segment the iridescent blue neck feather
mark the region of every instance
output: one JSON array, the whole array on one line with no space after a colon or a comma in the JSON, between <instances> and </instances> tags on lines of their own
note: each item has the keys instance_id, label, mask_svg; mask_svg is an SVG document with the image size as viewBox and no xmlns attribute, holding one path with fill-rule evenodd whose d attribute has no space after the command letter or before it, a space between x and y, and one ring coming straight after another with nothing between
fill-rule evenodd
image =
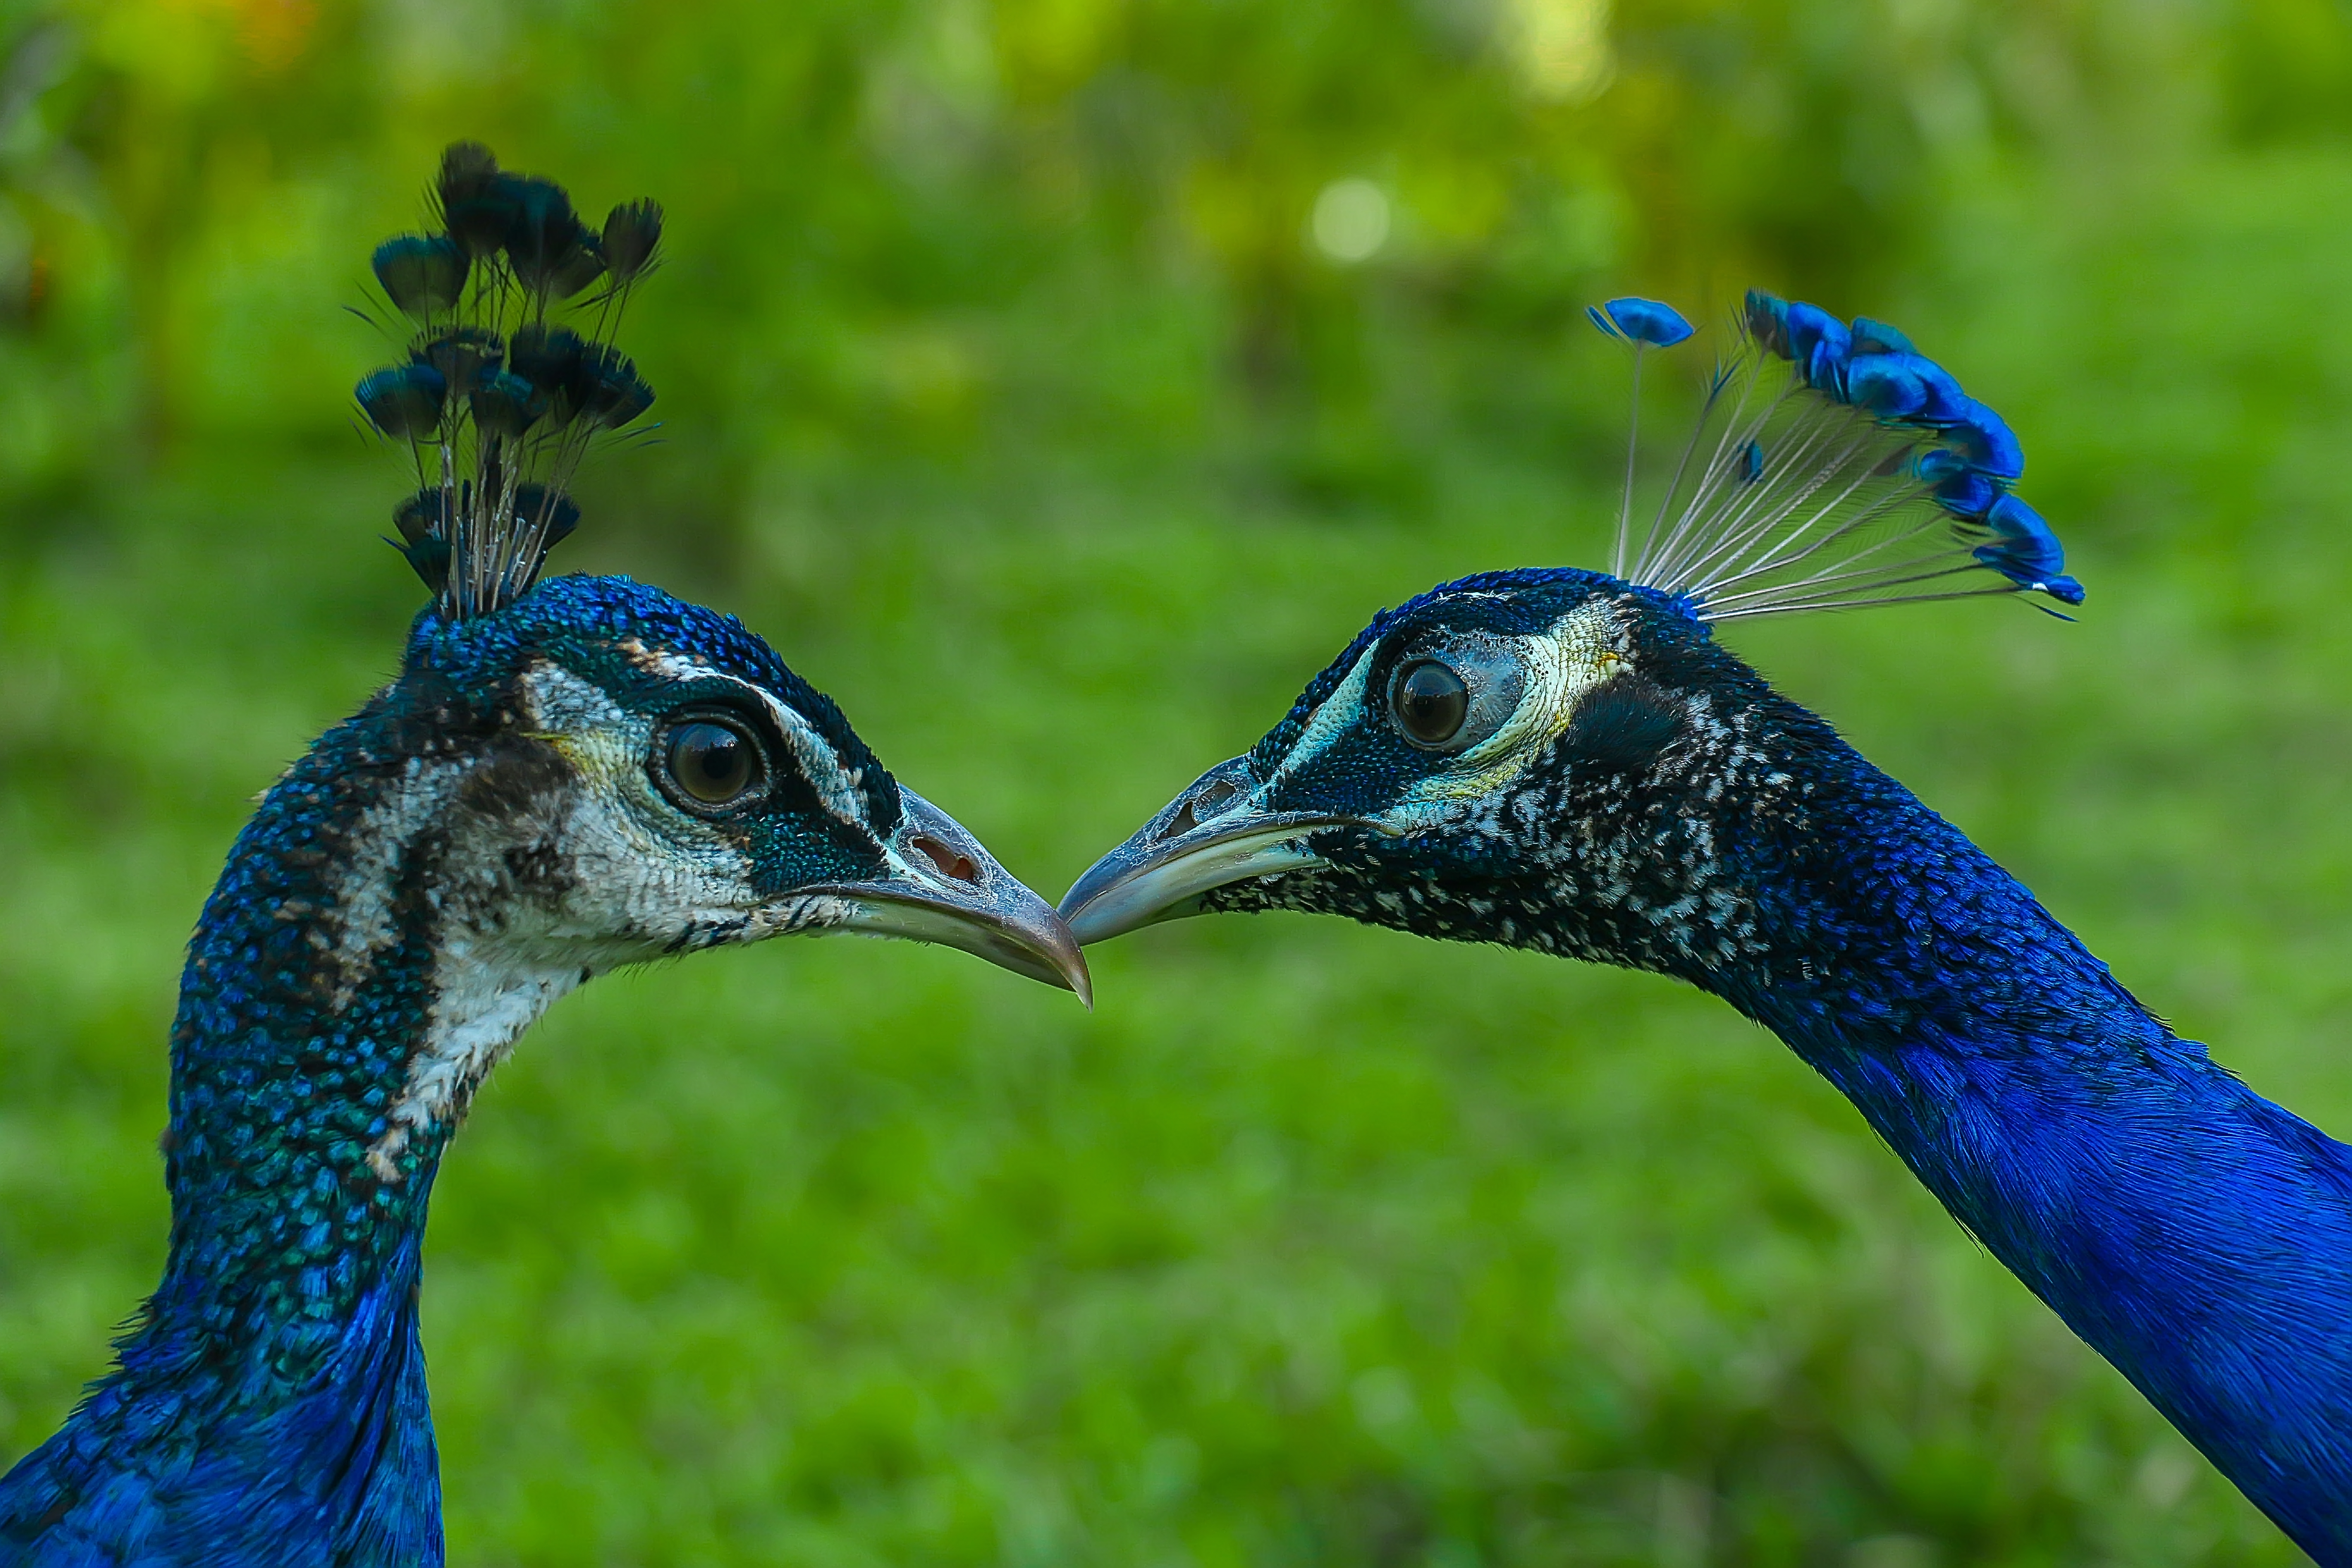
<instances>
[{"instance_id":1,"label":"iridescent blue neck feather","mask_svg":"<svg viewBox=\"0 0 2352 1568\"><path fill-rule=\"evenodd\" d=\"M438 1563L438 1480L416 1320L422 1228L446 1123L409 1142L390 1182L370 1167L433 1020L442 926L434 900L438 814L416 795L415 734L443 695L400 690L331 732L276 786L237 842L192 942L172 1039L173 1082L166 1161L173 1223L164 1279L120 1346L121 1361L62 1431L0 1484L0 1536L35 1562Z\"/></svg>"},{"instance_id":2,"label":"iridescent blue neck feather","mask_svg":"<svg viewBox=\"0 0 2352 1568\"><path fill-rule=\"evenodd\" d=\"M1843 1092L1949 1211L2323 1562L2352 1560L2352 1151L2257 1095L2152 1016L2045 908L1956 828L1739 662L1695 634L1669 658L1667 635L1644 638L1645 674L1667 689L1695 694L1678 757L1650 769L1639 796L1604 776L1562 793L1559 821L1591 825L1611 815L1610 840L1648 837L1653 847L1622 888L1586 872L1549 883L1538 944L1632 956L1714 991L1777 1033ZM1720 788L1720 805L1696 813L1675 777Z\"/></svg>"}]
</instances>

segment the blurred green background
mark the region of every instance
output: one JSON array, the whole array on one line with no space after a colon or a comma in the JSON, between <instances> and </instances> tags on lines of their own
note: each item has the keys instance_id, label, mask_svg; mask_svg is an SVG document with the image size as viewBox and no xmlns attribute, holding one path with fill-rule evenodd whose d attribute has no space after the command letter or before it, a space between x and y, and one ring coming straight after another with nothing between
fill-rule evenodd
<instances>
[{"instance_id":1,"label":"blurred green background","mask_svg":"<svg viewBox=\"0 0 2352 1568\"><path fill-rule=\"evenodd\" d=\"M1750 282L1899 321L2014 422L2032 455L2024 493L2063 529L2093 595L2079 626L1982 602L1738 628L1729 639L2015 868L2160 1011L2275 1100L2352 1132L2352 642L2342 586L2352 578L2352 16L2339 0L142 0L11 5L0 34L0 1461L51 1431L159 1267L166 1219L155 1153L179 946L251 795L391 670L419 588L379 542L402 468L354 430L348 389L384 345L352 317L373 240L414 223L437 148L462 134L570 183L585 207L650 193L670 208L669 257L627 339L661 395L662 445L591 466L572 567L627 571L740 614L844 706L886 760L1050 897L1202 766L1246 745L1374 609L1468 569L1601 560L1622 418L1623 362L1580 320L1586 300L1633 289L1720 312ZM425 1306L455 1562L463 1564L2176 1564L2301 1561L2154 1413L1937 1210L1846 1106L1769 1037L1667 982L1288 917L1187 921L1098 949L1099 1014L950 952L865 942L784 942L604 981L557 1009L484 1094L440 1181Z\"/></svg>"}]
</instances>

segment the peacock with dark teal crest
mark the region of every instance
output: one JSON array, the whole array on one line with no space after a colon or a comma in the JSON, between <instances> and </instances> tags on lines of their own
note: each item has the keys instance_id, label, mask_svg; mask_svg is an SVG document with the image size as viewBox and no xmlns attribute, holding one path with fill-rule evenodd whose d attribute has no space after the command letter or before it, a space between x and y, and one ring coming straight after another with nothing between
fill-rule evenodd
<instances>
[{"instance_id":1,"label":"peacock with dark teal crest","mask_svg":"<svg viewBox=\"0 0 2352 1568\"><path fill-rule=\"evenodd\" d=\"M173 1035L165 1163L173 1220L163 1279L118 1343L118 1359L57 1434L0 1479L0 1563L11 1568L416 1568L443 1562L438 1475L417 1323L422 1237L438 1163L479 1084L549 1005L598 973L635 962L795 932L860 931L949 944L1085 994L1084 962L1058 918L953 821L893 779L837 710L738 621L621 577L539 577L547 552L579 520L567 489L584 452L644 413L654 395L611 340L632 289L656 260L662 215L650 202L625 205L591 231L555 184L503 171L482 147L449 150L437 180L438 232L388 241L373 258L386 296L410 324L406 362L360 383L361 409L415 471L416 492L397 508L398 546L430 589L394 680L323 736L269 791L234 846L191 942Z\"/></svg>"},{"instance_id":2,"label":"peacock with dark teal crest","mask_svg":"<svg viewBox=\"0 0 2352 1568\"><path fill-rule=\"evenodd\" d=\"M1634 516L1632 455L1612 571L1509 569L1443 584L1375 617L1249 752L1209 770L1078 880L1062 908L1084 942L1203 910L1322 910L1431 937L1509 945L1670 974L1710 991L1773 1031L1842 1091L1948 1211L2127 1378L2292 1538L2328 1568L2352 1564L2352 1150L2260 1097L2147 1010L2029 892L1948 824L1717 640L1717 625L1750 616L1986 593L2073 607L2084 597L2049 525L2013 493L2024 459L2010 426L1892 328L1751 293L1736 344L1704 384L1703 410L1654 511ZM1693 335L1681 315L1651 300L1618 300L1593 315L1641 359Z\"/></svg>"}]
</instances>

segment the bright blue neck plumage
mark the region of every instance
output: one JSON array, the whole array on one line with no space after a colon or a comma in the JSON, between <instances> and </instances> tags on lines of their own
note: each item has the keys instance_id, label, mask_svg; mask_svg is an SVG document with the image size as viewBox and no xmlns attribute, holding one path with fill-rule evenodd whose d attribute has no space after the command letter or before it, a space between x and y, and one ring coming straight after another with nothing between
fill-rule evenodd
<instances>
[{"instance_id":1,"label":"bright blue neck plumage","mask_svg":"<svg viewBox=\"0 0 2352 1568\"><path fill-rule=\"evenodd\" d=\"M1805 716L1809 819L1796 857L1748 883L1771 958L1734 976L1691 974L1774 1030L1844 1092L1946 1206L2323 1563L2352 1563L2352 1151L2255 1094L2156 1019L2024 889L1955 828Z\"/></svg>"},{"instance_id":2,"label":"bright blue neck plumage","mask_svg":"<svg viewBox=\"0 0 2352 1568\"><path fill-rule=\"evenodd\" d=\"M275 1562L415 1568L442 1562L437 1471L417 1329L420 1248L430 1189L446 1128L404 1142L389 1182L370 1165L432 1005L435 920L420 875L426 848L403 834L395 749L383 744L401 716L380 704L331 733L278 785L239 838L192 942L174 1030L167 1177L173 1211L163 1280L121 1347L121 1361L63 1428L0 1482L0 1563L68 1568Z\"/></svg>"}]
</instances>

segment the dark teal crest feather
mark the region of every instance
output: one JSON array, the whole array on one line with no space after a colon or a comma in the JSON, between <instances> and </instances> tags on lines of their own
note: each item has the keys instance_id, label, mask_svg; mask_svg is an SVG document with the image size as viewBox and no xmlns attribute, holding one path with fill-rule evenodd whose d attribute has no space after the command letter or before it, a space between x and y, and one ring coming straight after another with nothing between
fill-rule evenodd
<instances>
[{"instance_id":1,"label":"dark teal crest feather","mask_svg":"<svg viewBox=\"0 0 2352 1568\"><path fill-rule=\"evenodd\" d=\"M663 212L644 199L615 205L597 231L582 223L566 191L550 180L502 171L487 147L462 142L446 151L433 196L440 233L394 237L375 248L372 268L389 301L415 326L406 363L371 373L355 389L362 412L379 435L409 447L419 488L394 510L401 552L435 595L436 613L452 621L490 613L515 600L537 580L548 551L573 530L580 512L566 492L587 449L599 437L626 426L648 410L656 395L613 341L633 287L657 264Z\"/></svg>"}]
</instances>

